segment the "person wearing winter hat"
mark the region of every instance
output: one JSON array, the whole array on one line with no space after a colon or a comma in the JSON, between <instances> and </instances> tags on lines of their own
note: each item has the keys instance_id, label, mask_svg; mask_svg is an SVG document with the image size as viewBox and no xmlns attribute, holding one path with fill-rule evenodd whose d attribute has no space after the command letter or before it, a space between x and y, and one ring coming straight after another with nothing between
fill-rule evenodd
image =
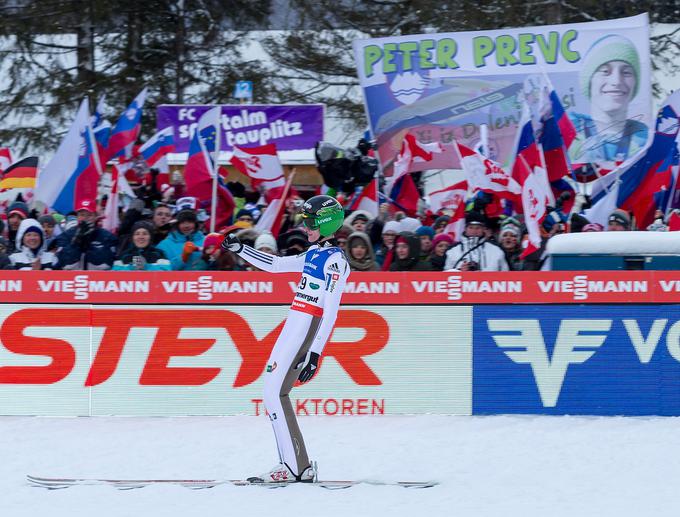
<instances>
[{"instance_id":1,"label":"person wearing winter hat","mask_svg":"<svg viewBox=\"0 0 680 517\"><path fill-rule=\"evenodd\" d=\"M608 218L608 222L607 231L629 231L631 228L631 220L629 214L624 210L620 209L616 209L610 214Z\"/></svg>"},{"instance_id":2,"label":"person wearing winter hat","mask_svg":"<svg viewBox=\"0 0 680 517\"><path fill-rule=\"evenodd\" d=\"M421 245L421 249L420 253L421 257L421 260L428 260L430 254L432 250L432 241L435 235L434 229L429 226L420 226L415 233L419 237Z\"/></svg>"},{"instance_id":3,"label":"person wearing winter hat","mask_svg":"<svg viewBox=\"0 0 680 517\"><path fill-rule=\"evenodd\" d=\"M590 100L590 114L570 113L577 133L576 138L569 150L572 163L588 164L624 160L634 154L646 144L648 133L647 126L635 118L629 118L628 109L630 103L640 90L641 76L641 67L639 55L633 43L625 37L617 34L610 34L599 39L590 47L583 60L580 72L580 88L583 95Z\"/></svg>"},{"instance_id":4,"label":"person wearing winter hat","mask_svg":"<svg viewBox=\"0 0 680 517\"><path fill-rule=\"evenodd\" d=\"M197 214L195 210L188 208L183 208L176 214L174 228L163 241L158 244L158 249L160 249L170 261L173 270L205 270L207 266L206 262L202 258L201 247L202 249L205 237L203 233L198 230L199 223Z\"/></svg>"},{"instance_id":5,"label":"person wearing winter hat","mask_svg":"<svg viewBox=\"0 0 680 517\"><path fill-rule=\"evenodd\" d=\"M400 230L400 223L396 221L388 221L382 226L381 241L374 245L374 254L376 262L385 270L389 267L389 258L394 245L394 242Z\"/></svg>"},{"instance_id":6,"label":"person wearing winter hat","mask_svg":"<svg viewBox=\"0 0 680 517\"><path fill-rule=\"evenodd\" d=\"M522 262L520 257L522 252L521 240L522 234L521 228L515 224L512 222L507 221L502 224L499 234L499 243L501 248L505 254L505 257L511 271L520 271Z\"/></svg>"},{"instance_id":7,"label":"person wearing winter hat","mask_svg":"<svg viewBox=\"0 0 680 517\"><path fill-rule=\"evenodd\" d=\"M447 252L447 257L444 270L473 271L508 271L509 269L503 250L496 244L487 240L485 230L488 222L485 215L476 211L471 211L466 214L466 223L465 230L459 242Z\"/></svg>"},{"instance_id":8,"label":"person wearing winter hat","mask_svg":"<svg viewBox=\"0 0 680 517\"><path fill-rule=\"evenodd\" d=\"M269 232L264 232L259 235L255 241L254 246L255 250L274 255L278 255L278 248L275 237Z\"/></svg>"},{"instance_id":9,"label":"person wearing winter hat","mask_svg":"<svg viewBox=\"0 0 680 517\"><path fill-rule=\"evenodd\" d=\"M110 232L97 225L96 204L93 200L81 200L75 208L75 221L71 218L66 230L54 240L60 267L66 270L110 270L115 260L118 238Z\"/></svg>"},{"instance_id":10,"label":"person wearing winter hat","mask_svg":"<svg viewBox=\"0 0 680 517\"><path fill-rule=\"evenodd\" d=\"M450 221L450 217L446 215L442 215L437 217L432 225L434 230L437 235L443 232L446 227Z\"/></svg>"},{"instance_id":11,"label":"person wearing winter hat","mask_svg":"<svg viewBox=\"0 0 680 517\"><path fill-rule=\"evenodd\" d=\"M235 218L235 222L245 223L249 226L243 226L246 227L252 227L254 224L254 217L252 211L243 207L242 209L237 212Z\"/></svg>"},{"instance_id":12,"label":"person wearing winter hat","mask_svg":"<svg viewBox=\"0 0 680 517\"><path fill-rule=\"evenodd\" d=\"M400 225L400 232L409 232L414 233L423 225L419 219L411 217L406 217L399 221Z\"/></svg>"},{"instance_id":13,"label":"person wearing winter hat","mask_svg":"<svg viewBox=\"0 0 680 517\"><path fill-rule=\"evenodd\" d=\"M433 270L438 271L443 271L446 260L446 253L454 244L453 238L450 234L444 233L439 233L432 239L432 249L429 260Z\"/></svg>"},{"instance_id":14,"label":"person wearing winter hat","mask_svg":"<svg viewBox=\"0 0 680 517\"><path fill-rule=\"evenodd\" d=\"M131 236L129 245L119 256L113 265L113 270L132 271L167 271L171 270L171 266L170 261L166 258L164 253L153 245L153 235L155 228L152 222L144 220L140 220L133 224L131 231Z\"/></svg>"},{"instance_id":15,"label":"person wearing winter hat","mask_svg":"<svg viewBox=\"0 0 680 517\"><path fill-rule=\"evenodd\" d=\"M394 257L388 271L432 271L432 267L428 260L421 260L420 255L421 246L419 237L415 233L408 231L400 233L395 240L394 253Z\"/></svg>"},{"instance_id":16,"label":"person wearing winter hat","mask_svg":"<svg viewBox=\"0 0 680 517\"><path fill-rule=\"evenodd\" d=\"M369 236L363 232L354 232L347 238L347 250L346 254L350 267L352 271L379 271L380 269L375 260L374 255Z\"/></svg>"},{"instance_id":17,"label":"person wearing winter hat","mask_svg":"<svg viewBox=\"0 0 680 517\"><path fill-rule=\"evenodd\" d=\"M13 269L22 270L49 270L58 269L58 257L53 253L45 250L45 236L42 227L38 221L34 219L29 218L22 220L17 231L15 247L18 250L8 256Z\"/></svg>"},{"instance_id":18,"label":"person wearing winter hat","mask_svg":"<svg viewBox=\"0 0 680 517\"><path fill-rule=\"evenodd\" d=\"M362 210L357 210L353 212L346 218L345 223L346 224L351 227L353 231L360 232L366 232L368 223L371 219L371 215L369 212Z\"/></svg>"},{"instance_id":19,"label":"person wearing winter hat","mask_svg":"<svg viewBox=\"0 0 680 517\"><path fill-rule=\"evenodd\" d=\"M26 203L22 201L15 201L9 205L6 211L7 221L7 236L9 244L9 248L8 253L13 253L18 250L16 243L17 232L22 221L29 217L29 209Z\"/></svg>"}]
</instances>

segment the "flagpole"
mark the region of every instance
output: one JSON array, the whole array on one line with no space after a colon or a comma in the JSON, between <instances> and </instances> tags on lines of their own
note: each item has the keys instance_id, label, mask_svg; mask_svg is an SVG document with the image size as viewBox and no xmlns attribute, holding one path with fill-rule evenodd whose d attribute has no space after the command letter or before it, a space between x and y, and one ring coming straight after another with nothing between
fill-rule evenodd
<instances>
[{"instance_id":1,"label":"flagpole","mask_svg":"<svg viewBox=\"0 0 680 517\"><path fill-rule=\"evenodd\" d=\"M219 160L221 143L220 138L220 124L221 108L216 111L217 115L217 120L215 124L215 156L212 164L213 182L212 188L211 207L210 229L210 233L214 233L215 231L217 206L217 196L218 174L219 166L218 162Z\"/></svg>"}]
</instances>

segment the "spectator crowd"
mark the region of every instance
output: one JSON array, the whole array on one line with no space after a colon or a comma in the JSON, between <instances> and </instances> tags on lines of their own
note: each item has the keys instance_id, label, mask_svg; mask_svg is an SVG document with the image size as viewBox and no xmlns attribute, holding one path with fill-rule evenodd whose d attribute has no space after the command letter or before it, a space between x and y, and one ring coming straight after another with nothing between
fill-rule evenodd
<instances>
[{"instance_id":1,"label":"spectator crowd","mask_svg":"<svg viewBox=\"0 0 680 517\"><path fill-rule=\"evenodd\" d=\"M301 253L308 245L298 212L304 199L295 192L288 200L277 238L269 231L258 232L257 223L264 209L256 200L248 202L245 185L233 181L229 186L236 203L232 224L214 233L209 233L209 215L190 197L175 197L143 186L138 189L138 195L120 215L120 224L114 233L102 228L104 201L83 201L69 214L36 214L21 200L10 203L0 221L0 268L27 270L163 270L184 271L207 270L243 271L254 269L235 255L221 251L220 245L225 233L236 233L240 240L263 252L283 256ZM484 204L478 197L468 205L464 221L458 225L458 237L454 232L450 214L425 211L416 217L410 216L386 203L380 205L377 216L361 210L346 213L345 225L334 235L338 245L344 250L353 271L505 271L538 270L543 265L545 244L554 235L567 232L591 232L633 230L633 222L626 211L617 209L609 216L607 228L590 222L575 212L566 215L560 207L552 208L541 227L542 245L538 251L523 257L528 232L520 218L509 216L487 217ZM657 212L655 221L647 231L669 231L662 212Z\"/></svg>"}]
</instances>

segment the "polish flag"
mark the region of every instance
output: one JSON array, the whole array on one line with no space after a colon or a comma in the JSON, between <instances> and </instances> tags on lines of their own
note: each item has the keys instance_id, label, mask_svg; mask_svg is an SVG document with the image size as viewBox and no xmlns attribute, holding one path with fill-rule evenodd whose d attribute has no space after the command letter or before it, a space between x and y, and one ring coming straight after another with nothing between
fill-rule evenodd
<instances>
[{"instance_id":1,"label":"polish flag","mask_svg":"<svg viewBox=\"0 0 680 517\"><path fill-rule=\"evenodd\" d=\"M394 162L393 167L393 174L389 181L388 191L403 176L411 172L415 171L419 164L432 161L433 157L433 153L441 153L444 149L438 142L425 144L416 140L415 136L411 134L407 134L402 142L401 149Z\"/></svg>"}]
</instances>

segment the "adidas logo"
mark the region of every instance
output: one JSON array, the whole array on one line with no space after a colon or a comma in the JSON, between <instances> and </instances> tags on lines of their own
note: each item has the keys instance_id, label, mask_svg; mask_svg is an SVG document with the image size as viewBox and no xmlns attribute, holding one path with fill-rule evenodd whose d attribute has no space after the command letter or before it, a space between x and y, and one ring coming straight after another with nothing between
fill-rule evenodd
<instances>
[{"instance_id":1,"label":"adidas logo","mask_svg":"<svg viewBox=\"0 0 680 517\"><path fill-rule=\"evenodd\" d=\"M339 268L337 264L334 263L330 265L328 269L331 271L339 273Z\"/></svg>"}]
</instances>

